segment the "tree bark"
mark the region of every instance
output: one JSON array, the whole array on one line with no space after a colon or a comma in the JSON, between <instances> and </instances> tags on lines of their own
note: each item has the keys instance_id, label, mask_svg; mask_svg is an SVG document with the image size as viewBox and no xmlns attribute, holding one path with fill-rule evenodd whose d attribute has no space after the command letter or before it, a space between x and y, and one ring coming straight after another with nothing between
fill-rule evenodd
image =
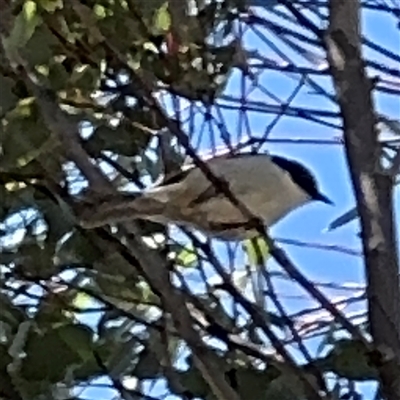
<instances>
[{"instance_id":1,"label":"tree bark","mask_svg":"<svg viewBox=\"0 0 400 400\"><path fill-rule=\"evenodd\" d=\"M372 96L373 83L366 75L364 62L362 56L360 30L360 4L358 0L330 0L329 28L325 39L329 62L343 121L345 149L361 224L361 235L364 255L367 291L369 326L374 345L380 356L377 365L380 375L383 396L391 400L400 399L400 314L399 271L393 208L393 176L381 165L381 148L379 142Z\"/></svg>"}]
</instances>

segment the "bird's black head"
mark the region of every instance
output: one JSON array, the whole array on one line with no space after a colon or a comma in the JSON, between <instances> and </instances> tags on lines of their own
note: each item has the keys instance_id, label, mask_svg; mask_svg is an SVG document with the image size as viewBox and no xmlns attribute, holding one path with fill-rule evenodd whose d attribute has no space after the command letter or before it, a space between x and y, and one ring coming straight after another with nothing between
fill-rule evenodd
<instances>
[{"instance_id":1,"label":"bird's black head","mask_svg":"<svg viewBox=\"0 0 400 400\"><path fill-rule=\"evenodd\" d=\"M272 161L282 169L286 171L290 174L292 180L300 187L314 200L323 202L327 204L333 204L331 200L320 192L317 184L316 180L309 170L301 164L295 161L286 159L279 156L271 156Z\"/></svg>"}]
</instances>

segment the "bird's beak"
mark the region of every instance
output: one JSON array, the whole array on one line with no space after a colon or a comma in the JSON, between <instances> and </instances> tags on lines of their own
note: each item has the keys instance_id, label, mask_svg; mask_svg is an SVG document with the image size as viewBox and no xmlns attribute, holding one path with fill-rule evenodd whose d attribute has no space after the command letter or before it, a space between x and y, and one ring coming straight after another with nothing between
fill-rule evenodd
<instances>
[{"instance_id":1,"label":"bird's beak","mask_svg":"<svg viewBox=\"0 0 400 400\"><path fill-rule=\"evenodd\" d=\"M333 205L335 204L326 196L320 193L319 193L317 197L315 199L322 202L326 204Z\"/></svg>"}]
</instances>

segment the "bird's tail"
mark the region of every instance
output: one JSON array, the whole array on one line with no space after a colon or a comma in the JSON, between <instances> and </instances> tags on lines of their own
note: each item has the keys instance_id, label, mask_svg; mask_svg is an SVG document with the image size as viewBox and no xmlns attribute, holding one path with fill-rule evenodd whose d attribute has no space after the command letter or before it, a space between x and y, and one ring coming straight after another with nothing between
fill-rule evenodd
<instances>
[{"instance_id":1,"label":"bird's tail","mask_svg":"<svg viewBox=\"0 0 400 400\"><path fill-rule=\"evenodd\" d=\"M86 229L90 229L116 223L125 222L136 219L148 219L163 212L166 205L150 196L130 194L116 194L118 195L107 196L101 199L97 199L85 204L78 213L79 224Z\"/></svg>"}]
</instances>

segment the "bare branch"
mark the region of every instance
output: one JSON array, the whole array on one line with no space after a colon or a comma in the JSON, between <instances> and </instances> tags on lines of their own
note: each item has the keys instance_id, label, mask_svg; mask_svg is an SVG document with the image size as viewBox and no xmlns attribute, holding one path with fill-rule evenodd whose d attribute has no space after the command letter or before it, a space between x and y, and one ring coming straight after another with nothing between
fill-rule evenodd
<instances>
[{"instance_id":1,"label":"bare branch","mask_svg":"<svg viewBox=\"0 0 400 400\"><path fill-rule=\"evenodd\" d=\"M379 367L383 391L388 399L400 399L400 304L399 271L395 229L393 223L393 181L391 175L386 172L381 164L381 149L376 128L376 118L371 93L372 85L365 73L365 64L362 58L360 28L360 5L358 0L330 0L329 28L326 37L328 57L344 124L345 148L362 228L362 239L365 263L370 330L376 347L382 354Z\"/></svg>"}]
</instances>

